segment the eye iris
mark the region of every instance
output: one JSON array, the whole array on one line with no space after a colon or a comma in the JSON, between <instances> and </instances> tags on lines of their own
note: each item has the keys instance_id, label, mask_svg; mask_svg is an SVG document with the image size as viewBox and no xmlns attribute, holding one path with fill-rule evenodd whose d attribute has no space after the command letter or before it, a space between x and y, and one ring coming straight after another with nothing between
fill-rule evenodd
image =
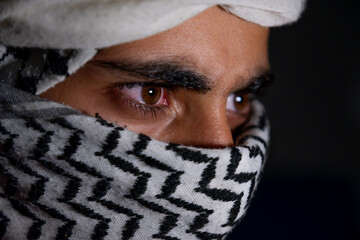
<instances>
[{"instance_id":1,"label":"eye iris","mask_svg":"<svg viewBox=\"0 0 360 240\"><path fill-rule=\"evenodd\" d=\"M247 99L246 95L236 95L234 98L234 105L236 108L236 109L240 110L244 108L245 107L247 103Z\"/></svg>"},{"instance_id":2,"label":"eye iris","mask_svg":"<svg viewBox=\"0 0 360 240\"><path fill-rule=\"evenodd\" d=\"M156 104L159 100L161 96L162 91L161 87L157 87L151 86L147 87L145 85L142 89L142 97L145 104L152 105Z\"/></svg>"}]
</instances>

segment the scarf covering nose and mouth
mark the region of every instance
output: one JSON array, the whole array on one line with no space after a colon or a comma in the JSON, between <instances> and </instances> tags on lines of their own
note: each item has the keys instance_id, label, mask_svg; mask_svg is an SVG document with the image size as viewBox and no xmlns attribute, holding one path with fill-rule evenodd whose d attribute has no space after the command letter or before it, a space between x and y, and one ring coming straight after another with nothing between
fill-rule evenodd
<instances>
[{"instance_id":1,"label":"scarf covering nose and mouth","mask_svg":"<svg viewBox=\"0 0 360 240\"><path fill-rule=\"evenodd\" d=\"M69 70L81 65L95 54L86 50L58 51L54 50L24 49L1 46L0 57L0 181L0 239L188 239L223 239L244 214L257 184L267 153L269 134L269 127L265 112L261 104L252 100L252 115L243 127L240 135L236 137L239 146L223 149L206 149L161 142L114 125L102 119L87 116L69 107L40 98L35 95L39 88L44 88L51 82L67 77Z\"/></svg>"},{"instance_id":2,"label":"scarf covering nose and mouth","mask_svg":"<svg viewBox=\"0 0 360 240\"><path fill-rule=\"evenodd\" d=\"M59 83L82 66L96 54L97 49L146 37L170 28L218 3L225 10L246 20L265 26L277 26L293 22L299 17L304 6L305 0L228 0L224 1L204 0L169 1L165 0L121 0L74 0L19 0L0 2L0 239L187 239L223 239L242 218L248 206L258 182L267 153L269 137L269 125L264 108L257 100L251 101L252 113L235 138L238 146L224 149L207 149L162 142L111 124L102 119L87 116L70 107L42 99L36 96Z\"/></svg>"}]
</instances>

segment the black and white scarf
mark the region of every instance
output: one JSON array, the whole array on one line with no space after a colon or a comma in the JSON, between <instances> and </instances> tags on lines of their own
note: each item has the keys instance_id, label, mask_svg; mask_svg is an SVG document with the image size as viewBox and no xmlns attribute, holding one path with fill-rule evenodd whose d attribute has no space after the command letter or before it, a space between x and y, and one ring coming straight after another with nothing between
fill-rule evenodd
<instances>
[{"instance_id":1,"label":"black and white scarf","mask_svg":"<svg viewBox=\"0 0 360 240\"><path fill-rule=\"evenodd\" d=\"M158 141L107 122L100 117L94 118L83 114L69 107L39 98L35 95L54 85L79 68L95 54L95 50L54 50L22 49L0 46L0 239L194 239L223 239L240 220L244 214L258 182L267 153L269 134L269 127L264 108L257 100L252 101L252 115L235 138L239 146L220 149L204 149Z\"/></svg>"}]
</instances>

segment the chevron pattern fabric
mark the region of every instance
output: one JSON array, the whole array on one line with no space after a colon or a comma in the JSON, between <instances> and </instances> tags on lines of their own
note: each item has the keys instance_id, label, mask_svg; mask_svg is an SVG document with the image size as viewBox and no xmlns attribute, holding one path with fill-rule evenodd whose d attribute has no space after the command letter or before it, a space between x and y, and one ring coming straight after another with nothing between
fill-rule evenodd
<instances>
[{"instance_id":1,"label":"chevron pattern fabric","mask_svg":"<svg viewBox=\"0 0 360 240\"><path fill-rule=\"evenodd\" d=\"M252 101L253 112L247 123L243 125L237 140L238 146L224 149L211 149L197 148L158 141L107 122L99 116L95 118L84 115L69 107L39 98L25 89L19 90L4 80L0 87L0 239L175 239L224 239L234 225L238 223L244 214L258 182L267 153L269 134L269 127L264 108L257 100ZM41 78L37 78L37 82L30 92L34 93Z\"/></svg>"},{"instance_id":2,"label":"chevron pattern fabric","mask_svg":"<svg viewBox=\"0 0 360 240\"><path fill-rule=\"evenodd\" d=\"M54 86L58 83L62 81L68 76L73 73L93 57L98 51L94 49L80 49L58 50L50 49L28 48L20 48L8 47L0 44L0 83L4 83L24 91L34 94L39 94Z\"/></svg>"}]
</instances>

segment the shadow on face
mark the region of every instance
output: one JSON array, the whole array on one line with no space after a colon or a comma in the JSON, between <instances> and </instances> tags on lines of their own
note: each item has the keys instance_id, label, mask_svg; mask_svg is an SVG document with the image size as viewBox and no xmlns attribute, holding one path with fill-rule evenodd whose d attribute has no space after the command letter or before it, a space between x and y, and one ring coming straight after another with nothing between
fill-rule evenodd
<instances>
[{"instance_id":1,"label":"shadow on face","mask_svg":"<svg viewBox=\"0 0 360 240\"><path fill-rule=\"evenodd\" d=\"M147 38L103 49L88 63L64 81L39 96L71 106L91 116L99 114L102 118L133 131L144 134L159 140L201 147L216 148L234 145L232 132L246 121L251 112L250 100L263 83L267 81L269 68L267 51L268 29L241 19L217 7L213 7L169 30Z\"/></svg>"}]
</instances>

